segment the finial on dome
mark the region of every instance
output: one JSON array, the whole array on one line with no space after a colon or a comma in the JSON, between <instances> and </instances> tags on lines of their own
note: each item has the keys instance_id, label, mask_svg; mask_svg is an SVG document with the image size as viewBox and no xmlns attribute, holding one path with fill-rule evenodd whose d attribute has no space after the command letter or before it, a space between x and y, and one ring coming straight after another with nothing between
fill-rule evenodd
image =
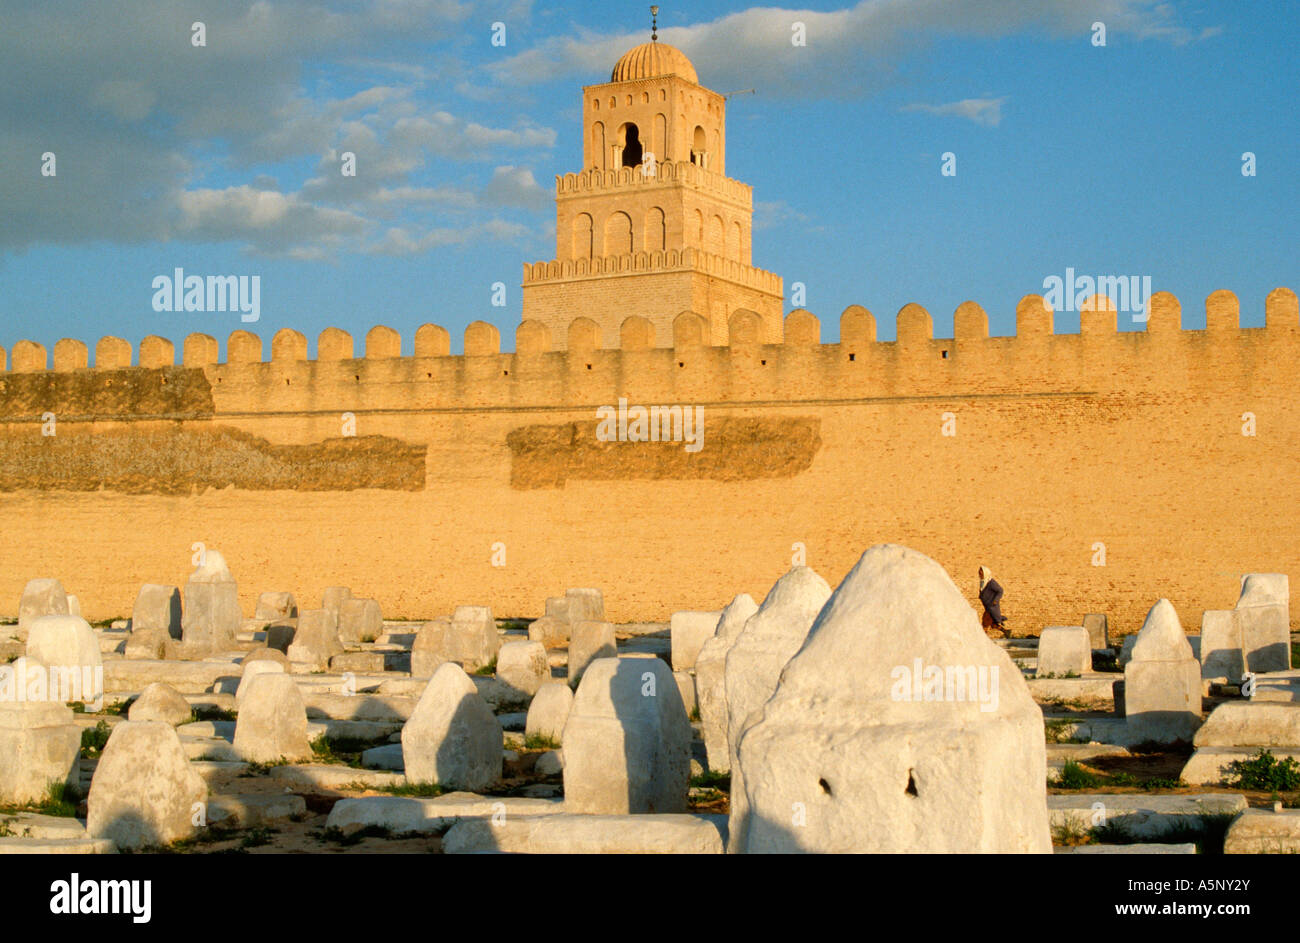
<instances>
[{"instance_id":1,"label":"finial on dome","mask_svg":"<svg viewBox=\"0 0 1300 943\"><path fill-rule=\"evenodd\" d=\"M650 8L652 15L652 42L657 42L657 15L659 11L659 7L653 4Z\"/></svg>"}]
</instances>

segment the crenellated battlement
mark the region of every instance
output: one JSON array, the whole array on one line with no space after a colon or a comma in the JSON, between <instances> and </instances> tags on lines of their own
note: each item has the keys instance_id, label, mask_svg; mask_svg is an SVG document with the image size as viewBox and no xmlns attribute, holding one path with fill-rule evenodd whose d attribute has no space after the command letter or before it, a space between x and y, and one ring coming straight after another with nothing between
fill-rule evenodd
<instances>
[{"instance_id":1,"label":"crenellated battlement","mask_svg":"<svg viewBox=\"0 0 1300 943\"><path fill-rule=\"evenodd\" d=\"M0 392L22 373L85 376L79 390L111 386L110 371L158 371L157 383L168 384L168 367L203 371L211 388L214 415L430 411L476 409L559 410L585 408L624 393L650 401L773 406L914 397L1031 396L1042 394L1163 391L1193 388L1203 376L1244 389L1256 388L1290 370L1300 346L1300 308L1294 291L1278 287L1266 297L1264 328L1242 329L1236 295L1218 290L1206 299L1206 329L1183 329L1180 301L1167 291L1152 295L1145 331L1119 332L1116 309L1101 295L1082 313L1080 334L1054 334L1054 313L1040 295L1026 295L1016 307L1016 336L989 337L987 313L972 301L954 311L952 338L935 338L931 314L918 304L907 304L896 315L897 340L878 341L876 318L857 304L841 313L839 343L822 344L820 319L802 308L786 316L782 343L762 343L762 320L752 311L736 310L727 323L728 345L712 345L708 322L695 312L682 312L672 322L672 346L654 346L655 334L648 319L633 315L623 321L616 347L604 346L595 321L579 317L561 340L541 322L525 321L516 328L514 353L502 351L499 330L479 320L465 328L463 354L451 356L449 331L432 323L419 327L409 347L394 329L377 325L357 344L350 334L332 326L319 334L316 359L308 359L305 335L283 328L268 340L242 328L227 336L223 361L215 336L192 333L179 345L157 335L144 338L134 365L131 344L117 337L100 338L91 368L87 343L63 338L49 351L38 342L20 340L9 355L0 348ZM25 383L21 395L0 396L0 421L37 421L41 412L40 387ZM92 419L100 408L87 404L76 411ZM105 389L84 402L105 402Z\"/></svg>"},{"instance_id":2,"label":"crenellated battlement","mask_svg":"<svg viewBox=\"0 0 1300 943\"><path fill-rule=\"evenodd\" d=\"M704 191L741 205L747 210L752 210L752 186L690 162L660 161L654 174L644 173L640 166L606 170L593 169L556 175L556 200L574 195L631 190L645 190L682 184Z\"/></svg>"},{"instance_id":3,"label":"crenellated battlement","mask_svg":"<svg viewBox=\"0 0 1300 943\"><path fill-rule=\"evenodd\" d=\"M693 271L728 280L756 290L779 295L782 291L782 278L776 274L718 255L688 247L680 250L674 249L625 253L588 259L542 261L524 264L523 285L527 287L544 283L589 278L604 278L609 276Z\"/></svg>"}]
</instances>

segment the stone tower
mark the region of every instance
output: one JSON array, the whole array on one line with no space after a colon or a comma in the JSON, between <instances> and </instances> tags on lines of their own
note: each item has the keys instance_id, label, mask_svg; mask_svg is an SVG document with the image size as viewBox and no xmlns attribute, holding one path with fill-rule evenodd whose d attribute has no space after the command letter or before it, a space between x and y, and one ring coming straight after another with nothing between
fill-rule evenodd
<instances>
[{"instance_id":1,"label":"stone tower","mask_svg":"<svg viewBox=\"0 0 1300 943\"><path fill-rule=\"evenodd\" d=\"M729 320L739 311L754 312L740 317L761 342L779 343L783 335L783 288L780 276L751 266L752 187L726 176L725 97L699 84L695 68L682 51L653 39L628 51L617 62L608 83L583 87L583 169L556 177L556 259L524 265L523 320L540 322L549 332L553 350L575 345L617 347L627 318L643 318L649 324L653 346L672 346L674 320L683 312L693 312L705 318L705 343L727 344ZM646 339L646 323L628 323L628 335Z\"/></svg>"}]
</instances>

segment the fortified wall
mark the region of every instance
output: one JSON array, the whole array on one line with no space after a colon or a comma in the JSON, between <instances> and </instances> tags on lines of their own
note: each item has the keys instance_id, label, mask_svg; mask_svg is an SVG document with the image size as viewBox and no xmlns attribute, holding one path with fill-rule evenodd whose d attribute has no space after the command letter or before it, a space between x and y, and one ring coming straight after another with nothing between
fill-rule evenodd
<instances>
[{"instance_id":1,"label":"fortified wall","mask_svg":"<svg viewBox=\"0 0 1300 943\"><path fill-rule=\"evenodd\" d=\"M497 328L477 321L465 330L464 356L451 356L447 330L425 324L409 349L389 327L372 328L361 351L345 331L326 329L309 361L305 336L285 329L269 340L238 330L226 342L224 363L215 337L192 333L181 345L149 336L135 353L123 339L105 337L93 349L74 339L0 352L0 613L13 616L26 579L58 576L92 620L128 615L140 584L183 582L195 542L220 549L232 566L246 613L262 590L288 590L313 605L327 585L342 584L381 602L386 617L432 618L459 604L489 604L499 616L540 614L545 597L576 585L600 586L614 621L663 619L674 610L719 608L742 590L759 599L799 553L834 586L875 542L900 541L939 560L974 602L977 566L988 564L1006 588L1005 610L1018 634L1106 611L1119 632L1135 631L1157 597L1169 597L1191 631L1205 609L1231 606L1243 571L1299 573L1300 506L1294 498L1300 442L1300 313L1295 292L1280 287L1267 296L1263 328L1241 329L1236 296L1220 290L1206 300L1206 329L1185 331L1177 298L1157 292L1143 332L1117 332L1117 314L1103 298L1081 314L1080 334L1054 335L1053 313L1036 294L1021 299L1013 337L989 337L987 313L970 301L953 314L953 338L935 338L930 313L911 303L897 313L897 341L879 342L872 313L853 305L840 318L840 343L821 344L819 319L800 309L785 317L783 343L765 343L760 315L743 309L730 315L726 345L712 344L708 321L688 311L673 320L671 346L656 346L652 324L637 315L622 321L618 347L605 346L594 320L573 320L562 339L536 320L518 326L514 353L503 353ZM700 407L704 435L698 452L679 442L602 441L597 409L633 406Z\"/></svg>"}]
</instances>

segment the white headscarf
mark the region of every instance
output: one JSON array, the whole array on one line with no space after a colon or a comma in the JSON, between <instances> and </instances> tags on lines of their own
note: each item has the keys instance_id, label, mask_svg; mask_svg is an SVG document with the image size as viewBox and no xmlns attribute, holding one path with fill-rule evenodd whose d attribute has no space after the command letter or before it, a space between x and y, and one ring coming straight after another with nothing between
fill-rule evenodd
<instances>
[{"instance_id":1,"label":"white headscarf","mask_svg":"<svg viewBox=\"0 0 1300 943\"><path fill-rule=\"evenodd\" d=\"M982 591L985 586L993 579L993 575L989 567L982 565L979 568L979 589Z\"/></svg>"}]
</instances>

